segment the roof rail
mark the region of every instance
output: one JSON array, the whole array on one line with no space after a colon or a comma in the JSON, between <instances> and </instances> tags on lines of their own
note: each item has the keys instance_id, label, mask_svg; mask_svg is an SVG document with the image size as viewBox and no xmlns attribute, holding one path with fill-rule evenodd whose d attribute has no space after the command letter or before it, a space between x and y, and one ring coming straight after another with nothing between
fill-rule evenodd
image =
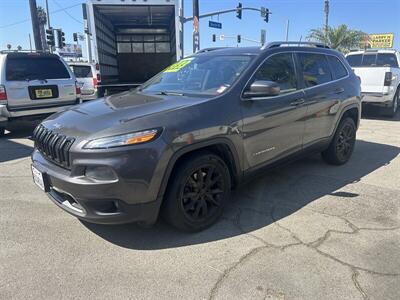
<instances>
[{"instance_id":1,"label":"roof rail","mask_svg":"<svg viewBox=\"0 0 400 300\"><path fill-rule=\"evenodd\" d=\"M299 46L297 47L304 46L308 46L313 47L330 49L330 47L325 44L317 42L311 42L293 41L279 41L275 42L272 42L267 44L261 48L262 50L267 49L285 46Z\"/></svg>"},{"instance_id":2,"label":"roof rail","mask_svg":"<svg viewBox=\"0 0 400 300\"><path fill-rule=\"evenodd\" d=\"M15 50L0 50L1 55L2 54L11 53L43 53L52 54L48 51L44 50L26 50L20 49L22 50L13 49Z\"/></svg>"},{"instance_id":3,"label":"roof rail","mask_svg":"<svg viewBox=\"0 0 400 300\"><path fill-rule=\"evenodd\" d=\"M212 47L208 48L204 48L197 51L196 54L200 53L204 53L213 51L222 49L231 48L229 47Z\"/></svg>"}]
</instances>

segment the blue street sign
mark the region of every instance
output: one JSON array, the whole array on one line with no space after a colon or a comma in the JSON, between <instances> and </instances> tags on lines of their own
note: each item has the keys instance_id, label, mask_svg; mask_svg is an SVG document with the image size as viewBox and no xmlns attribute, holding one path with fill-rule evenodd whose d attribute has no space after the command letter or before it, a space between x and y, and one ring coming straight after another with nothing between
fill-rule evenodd
<instances>
[{"instance_id":1,"label":"blue street sign","mask_svg":"<svg viewBox=\"0 0 400 300\"><path fill-rule=\"evenodd\" d=\"M209 21L209 27L213 28L222 29L222 23L213 21Z\"/></svg>"}]
</instances>

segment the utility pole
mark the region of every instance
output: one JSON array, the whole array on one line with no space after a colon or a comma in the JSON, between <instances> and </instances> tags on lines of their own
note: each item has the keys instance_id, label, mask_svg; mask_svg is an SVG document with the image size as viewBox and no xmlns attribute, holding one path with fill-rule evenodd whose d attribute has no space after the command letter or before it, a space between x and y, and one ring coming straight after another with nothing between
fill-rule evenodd
<instances>
[{"instance_id":1,"label":"utility pole","mask_svg":"<svg viewBox=\"0 0 400 300\"><path fill-rule=\"evenodd\" d=\"M184 0L180 0L179 11L179 47L180 51L179 55L179 59L183 59L184 55Z\"/></svg>"},{"instance_id":2,"label":"utility pole","mask_svg":"<svg viewBox=\"0 0 400 300\"><path fill-rule=\"evenodd\" d=\"M328 40L328 28L329 24L328 26L329 10L329 0L325 0L324 10L325 16L325 37L327 43Z\"/></svg>"},{"instance_id":3,"label":"utility pole","mask_svg":"<svg viewBox=\"0 0 400 300\"><path fill-rule=\"evenodd\" d=\"M46 0L46 5L47 21L47 25L49 29L51 27L50 20L50 14L48 6L48 0Z\"/></svg>"},{"instance_id":4,"label":"utility pole","mask_svg":"<svg viewBox=\"0 0 400 300\"><path fill-rule=\"evenodd\" d=\"M36 0L29 0L31 14L32 24L32 28L34 37L35 47L36 50L41 51L43 50L42 45L40 33L39 23L38 20L37 9Z\"/></svg>"},{"instance_id":5,"label":"utility pole","mask_svg":"<svg viewBox=\"0 0 400 300\"><path fill-rule=\"evenodd\" d=\"M286 43L288 41L289 31L289 20L287 20L286 27Z\"/></svg>"},{"instance_id":6,"label":"utility pole","mask_svg":"<svg viewBox=\"0 0 400 300\"><path fill-rule=\"evenodd\" d=\"M199 0L193 0L193 53L196 53L199 49L200 51L200 44L199 25Z\"/></svg>"},{"instance_id":7,"label":"utility pole","mask_svg":"<svg viewBox=\"0 0 400 300\"><path fill-rule=\"evenodd\" d=\"M30 50L32 53L32 46L31 35L29 32L29 38Z\"/></svg>"}]
</instances>

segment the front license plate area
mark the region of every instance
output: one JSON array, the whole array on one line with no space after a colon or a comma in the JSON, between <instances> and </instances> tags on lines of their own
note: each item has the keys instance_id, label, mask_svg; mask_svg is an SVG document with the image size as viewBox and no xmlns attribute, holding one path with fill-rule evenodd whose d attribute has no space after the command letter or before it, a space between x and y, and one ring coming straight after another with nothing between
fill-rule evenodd
<instances>
[{"instance_id":1,"label":"front license plate area","mask_svg":"<svg viewBox=\"0 0 400 300\"><path fill-rule=\"evenodd\" d=\"M47 192L48 190L47 184L46 183L45 174L44 174L32 165L31 167L32 171L33 180L34 182L42 191Z\"/></svg>"}]
</instances>

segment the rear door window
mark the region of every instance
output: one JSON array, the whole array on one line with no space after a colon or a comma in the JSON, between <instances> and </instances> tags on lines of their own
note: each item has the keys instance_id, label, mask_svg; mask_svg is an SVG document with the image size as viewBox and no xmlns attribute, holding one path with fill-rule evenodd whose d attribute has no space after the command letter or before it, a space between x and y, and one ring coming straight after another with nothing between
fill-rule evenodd
<instances>
[{"instance_id":1,"label":"rear door window","mask_svg":"<svg viewBox=\"0 0 400 300\"><path fill-rule=\"evenodd\" d=\"M306 53L299 53L298 55L301 67L303 73L303 77L304 83L306 87L311 87L326 83L332 80L332 76L331 73L326 56L322 54Z\"/></svg>"},{"instance_id":2,"label":"rear door window","mask_svg":"<svg viewBox=\"0 0 400 300\"><path fill-rule=\"evenodd\" d=\"M90 66L85 66L73 65L71 67L74 73L77 78L91 78L92 76L92 71Z\"/></svg>"},{"instance_id":3,"label":"rear door window","mask_svg":"<svg viewBox=\"0 0 400 300\"><path fill-rule=\"evenodd\" d=\"M328 55L327 58L329 62L329 64L331 68L332 74L335 80L338 79L340 79L346 77L348 74L347 70L344 66L342 62L336 57L331 55Z\"/></svg>"},{"instance_id":4,"label":"rear door window","mask_svg":"<svg viewBox=\"0 0 400 300\"><path fill-rule=\"evenodd\" d=\"M350 55L346 57L346 58L348 62L351 67L357 67L361 66L362 58L362 54L353 54L355 55Z\"/></svg>"},{"instance_id":5,"label":"rear door window","mask_svg":"<svg viewBox=\"0 0 400 300\"><path fill-rule=\"evenodd\" d=\"M8 57L6 64L6 81L42 80L47 79L69 79L70 75L66 67L59 59L50 57Z\"/></svg>"},{"instance_id":6,"label":"rear door window","mask_svg":"<svg viewBox=\"0 0 400 300\"><path fill-rule=\"evenodd\" d=\"M397 58L395 54L389 53L378 53L377 58L376 65L379 66L389 66L395 68L399 67L398 66Z\"/></svg>"},{"instance_id":7,"label":"rear door window","mask_svg":"<svg viewBox=\"0 0 400 300\"><path fill-rule=\"evenodd\" d=\"M372 66L376 66L376 61L377 55L375 54L364 54L363 57L362 61L361 66L367 67Z\"/></svg>"}]
</instances>

